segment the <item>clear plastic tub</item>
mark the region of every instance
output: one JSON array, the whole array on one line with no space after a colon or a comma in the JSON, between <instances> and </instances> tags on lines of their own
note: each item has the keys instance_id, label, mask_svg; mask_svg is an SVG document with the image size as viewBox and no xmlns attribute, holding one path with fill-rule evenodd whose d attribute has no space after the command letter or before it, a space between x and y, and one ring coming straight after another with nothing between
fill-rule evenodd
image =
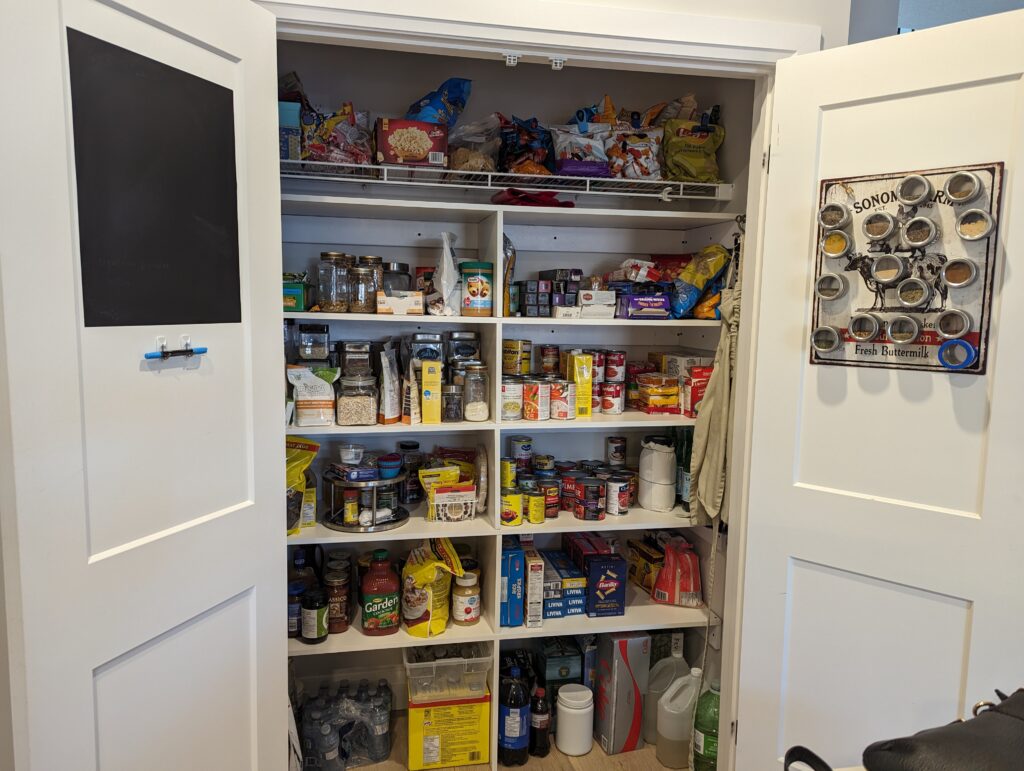
<instances>
[{"instance_id":1,"label":"clear plastic tub","mask_svg":"<svg viewBox=\"0 0 1024 771\"><path fill-rule=\"evenodd\" d=\"M488 673L492 662L491 643L483 642L425 646L406 648L405 661L410 700L418 703L456 698L475 698L487 694Z\"/></svg>"}]
</instances>

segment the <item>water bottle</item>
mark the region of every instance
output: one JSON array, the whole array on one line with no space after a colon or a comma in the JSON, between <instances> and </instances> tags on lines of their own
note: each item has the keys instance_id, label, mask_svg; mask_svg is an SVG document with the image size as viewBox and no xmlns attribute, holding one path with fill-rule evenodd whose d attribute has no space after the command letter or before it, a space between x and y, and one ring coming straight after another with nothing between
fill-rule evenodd
<instances>
[{"instance_id":1,"label":"water bottle","mask_svg":"<svg viewBox=\"0 0 1024 771\"><path fill-rule=\"evenodd\" d=\"M390 714L393 703L393 695L387 680L382 678L378 681L377 694L383 701L386 711Z\"/></svg>"},{"instance_id":2,"label":"water bottle","mask_svg":"<svg viewBox=\"0 0 1024 771\"><path fill-rule=\"evenodd\" d=\"M716 679L711 682L710 690L704 692L697 701L694 737L694 771L715 771L717 765L718 731L720 712L720 682Z\"/></svg>"},{"instance_id":3,"label":"water bottle","mask_svg":"<svg viewBox=\"0 0 1024 771\"><path fill-rule=\"evenodd\" d=\"M345 761L340 757L339 748L340 741L338 732L328 723L323 723L321 727L317 747L319 757L320 767L324 771L345 771Z\"/></svg>"},{"instance_id":4,"label":"water bottle","mask_svg":"<svg viewBox=\"0 0 1024 771\"><path fill-rule=\"evenodd\" d=\"M359 681L357 692L354 700L360 705L366 705L369 701L369 680L364 678Z\"/></svg>"},{"instance_id":5,"label":"water bottle","mask_svg":"<svg viewBox=\"0 0 1024 771\"><path fill-rule=\"evenodd\" d=\"M339 683L336 695L336 700L340 703L349 696L349 681L346 679L342 679Z\"/></svg>"},{"instance_id":6,"label":"water bottle","mask_svg":"<svg viewBox=\"0 0 1024 771\"><path fill-rule=\"evenodd\" d=\"M318 747L323 715L319 710L306 708L302 725L302 744L303 764L305 769L321 769Z\"/></svg>"},{"instance_id":7,"label":"water bottle","mask_svg":"<svg viewBox=\"0 0 1024 771\"><path fill-rule=\"evenodd\" d=\"M387 759L390 753L390 713L385 708L383 698L375 697L371 702L369 714L368 739L368 754L371 762L379 762Z\"/></svg>"},{"instance_id":8,"label":"water bottle","mask_svg":"<svg viewBox=\"0 0 1024 771\"><path fill-rule=\"evenodd\" d=\"M530 700L525 687L520 678L520 668L511 667L511 676L502 678L499 694L499 762L505 766L526 765L529 757L529 746Z\"/></svg>"}]
</instances>

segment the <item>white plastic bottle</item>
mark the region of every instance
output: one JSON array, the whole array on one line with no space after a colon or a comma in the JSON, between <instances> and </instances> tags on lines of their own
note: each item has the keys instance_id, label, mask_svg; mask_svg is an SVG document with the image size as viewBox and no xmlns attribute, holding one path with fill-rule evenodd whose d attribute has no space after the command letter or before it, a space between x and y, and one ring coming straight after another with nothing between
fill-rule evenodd
<instances>
[{"instance_id":1,"label":"white plastic bottle","mask_svg":"<svg viewBox=\"0 0 1024 771\"><path fill-rule=\"evenodd\" d=\"M688 768L690 759L690 748L694 709L696 704L701 678L701 670L693 667L688 676L678 678L658 701L657 722L656 756L659 763L668 768L679 769Z\"/></svg>"},{"instance_id":2,"label":"white plastic bottle","mask_svg":"<svg viewBox=\"0 0 1024 771\"><path fill-rule=\"evenodd\" d=\"M643 738L646 743L653 745L657 740L657 726L658 702L662 696L676 680L689 674L691 669L683 657L683 632L672 633L671 644L671 655L658 661L650 671L649 678L648 692L644 700L643 723Z\"/></svg>"}]
</instances>

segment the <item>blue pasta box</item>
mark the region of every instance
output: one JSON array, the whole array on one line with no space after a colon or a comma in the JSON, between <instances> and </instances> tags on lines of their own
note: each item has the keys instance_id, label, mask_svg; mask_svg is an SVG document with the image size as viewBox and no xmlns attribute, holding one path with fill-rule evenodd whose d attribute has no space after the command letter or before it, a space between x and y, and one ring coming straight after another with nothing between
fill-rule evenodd
<instances>
[{"instance_id":1,"label":"blue pasta box","mask_svg":"<svg viewBox=\"0 0 1024 771\"><path fill-rule=\"evenodd\" d=\"M626 560L619 555L608 555L599 554L588 556L585 560L588 588L586 602L586 612L588 616L595 617L623 615L625 610L626 581L628 570Z\"/></svg>"},{"instance_id":2,"label":"blue pasta box","mask_svg":"<svg viewBox=\"0 0 1024 771\"><path fill-rule=\"evenodd\" d=\"M523 625L524 618L525 557L523 549L519 545L517 539L503 540L501 559L501 596L499 620L501 626L514 627Z\"/></svg>"}]
</instances>

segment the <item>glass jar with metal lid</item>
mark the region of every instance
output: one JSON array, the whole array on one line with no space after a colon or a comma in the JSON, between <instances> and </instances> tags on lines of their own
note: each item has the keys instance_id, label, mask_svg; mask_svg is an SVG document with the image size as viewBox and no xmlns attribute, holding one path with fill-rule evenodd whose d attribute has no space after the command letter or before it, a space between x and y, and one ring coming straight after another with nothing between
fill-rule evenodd
<instances>
[{"instance_id":1,"label":"glass jar with metal lid","mask_svg":"<svg viewBox=\"0 0 1024 771\"><path fill-rule=\"evenodd\" d=\"M478 360L480 351L479 334L474 331L454 331L449 334L447 358L449 362L469 362Z\"/></svg>"},{"instance_id":2,"label":"glass jar with metal lid","mask_svg":"<svg viewBox=\"0 0 1024 771\"><path fill-rule=\"evenodd\" d=\"M356 341L343 341L339 346L341 355L342 372L344 376L348 377L360 375L365 376L372 375L373 371L371 363L371 343L367 341Z\"/></svg>"},{"instance_id":3,"label":"glass jar with metal lid","mask_svg":"<svg viewBox=\"0 0 1024 771\"><path fill-rule=\"evenodd\" d=\"M411 288L411 277L409 264L400 262L383 262L383 290L386 294L390 295L397 291L409 291Z\"/></svg>"},{"instance_id":4,"label":"glass jar with metal lid","mask_svg":"<svg viewBox=\"0 0 1024 771\"><path fill-rule=\"evenodd\" d=\"M335 313L346 312L348 307L348 277L346 268L341 260L328 256L335 253L323 253L318 266L318 303L322 312Z\"/></svg>"},{"instance_id":5,"label":"glass jar with metal lid","mask_svg":"<svg viewBox=\"0 0 1024 771\"><path fill-rule=\"evenodd\" d=\"M369 376L351 376L341 378L341 389L337 399L337 424L342 425L373 425L377 423L377 412L378 394L375 377Z\"/></svg>"},{"instance_id":6,"label":"glass jar with metal lid","mask_svg":"<svg viewBox=\"0 0 1024 771\"><path fill-rule=\"evenodd\" d=\"M329 259L338 263L343 267L347 269L356 265L356 256L347 253L336 251L325 251L320 253L321 260Z\"/></svg>"},{"instance_id":7,"label":"glass jar with metal lid","mask_svg":"<svg viewBox=\"0 0 1024 771\"><path fill-rule=\"evenodd\" d=\"M442 408L441 410L443 423L462 422L464 415L463 386L456 384L442 385Z\"/></svg>"},{"instance_id":8,"label":"glass jar with metal lid","mask_svg":"<svg viewBox=\"0 0 1024 771\"><path fill-rule=\"evenodd\" d=\"M419 369L422 361L443 361L443 339L440 333L414 333L410 345L410 352L415 364L415 368Z\"/></svg>"},{"instance_id":9,"label":"glass jar with metal lid","mask_svg":"<svg viewBox=\"0 0 1024 771\"><path fill-rule=\"evenodd\" d=\"M348 270L349 276L349 312L356 313L376 313L376 292L378 288L377 273L373 267L363 266L357 266Z\"/></svg>"},{"instance_id":10,"label":"glass jar with metal lid","mask_svg":"<svg viewBox=\"0 0 1024 771\"><path fill-rule=\"evenodd\" d=\"M370 267L375 271L376 281L376 287L379 291L384 285L384 271L383 258L379 256L365 255L358 258L357 266Z\"/></svg>"},{"instance_id":11,"label":"glass jar with metal lid","mask_svg":"<svg viewBox=\"0 0 1024 771\"><path fill-rule=\"evenodd\" d=\"M463 385L464 399L464 420L477 422L489 420L489 379L486 366L482 364L466 365L466 372Z\"/></svg>"},{"instance_id":12,"label":"glass jar with metal lid","mask_svg":"<svg viewBox=\"0 0 1024 771\"><path fill-rule=\"evenodd\" d=\"M308 360L323 360L329 357L329 333L327 324L301 324L299 328L298 354L301 359Z\"/></svg>"},{"instance_id":13,"label":"glass jar with metal lid","mask_svg":"<svg viewBox=\"0 0 1024 771\"><path fill-rule=\"evenodd\" d=\"M482 365L482 362L478 360L468 360L470 361L453 362L450 366L450 382L454 384L464 385L466 370L468 366L475 365Z\"/></svg>"}]
</instances>

